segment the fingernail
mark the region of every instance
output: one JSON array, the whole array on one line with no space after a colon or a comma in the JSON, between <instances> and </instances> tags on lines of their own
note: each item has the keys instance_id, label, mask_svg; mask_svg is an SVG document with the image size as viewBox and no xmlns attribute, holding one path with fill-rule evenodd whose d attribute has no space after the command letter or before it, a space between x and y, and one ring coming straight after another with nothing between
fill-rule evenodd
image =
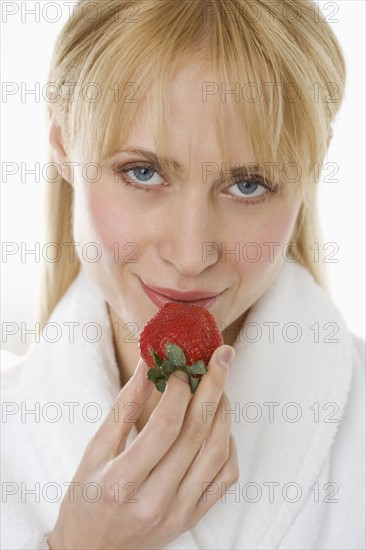
<instances>
[{"instance_id":1,"label":"fingernail","mask_svg":"<svg viewBox=\"0 0 366 550\"><path fill-rule=\"evenodd\" d=\"M188 376L184 371L180 370L177 370L173 372L173 375L179 378L188 382Z\"/></svg>"},{"instance_id":2,"label":"fingernail","mask_svg":"<svg viewBox=\"0 0 366 550\"><path fill-rule=\"evenodd\" d=\"M133 377L136 382L137 382L142 378L144 378L144 374L146 374L147 370L146 364L144 362L142 358L141 358L138 363L135 369Z\"/></svg>"},{"instance_id":3,"label":"fingernail","mask_svg":"<svg viewBox=\"0 0 366 550\"><path fill-rule=\"evenodd\" d=\"M147 373L149 368L142 358L140 359L136 367L133 377L133 383L136 387L137 391L143 391L151 390L153 386L148 380Z\"/></svg>"},{"instance_id":4,"label":"fingernail","mask_svg":"<svg viewBox=\"0 0 366 550\"><path fill-rule=\"evenodd\" d=\"M235 354L235 350L230 346L226 346L218 353L217 360L224 368L230 368L232 364Z\"/></svg>"},{"instance_id":5,"label":"fingernail","mask_svg":"<svg viewBox=\"0 0 366 550\"><path fill-rule=\"evenodd\" d=\"M134 375L137 376L142 369L143 369L144 363L143 359L141 357L135 369Z\"/></svg>"}]
</instances>

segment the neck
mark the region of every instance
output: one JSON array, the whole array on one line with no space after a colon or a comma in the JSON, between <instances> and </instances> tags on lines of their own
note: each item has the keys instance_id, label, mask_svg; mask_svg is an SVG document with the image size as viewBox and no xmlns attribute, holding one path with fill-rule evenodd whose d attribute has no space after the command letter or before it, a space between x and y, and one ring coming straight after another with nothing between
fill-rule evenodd
<instances>
[{"instance_id":1,"label":"neck","mask_svg":"<svg viewBox=\"0 0 366 550\"><path fill-rule=\"evenodd\" d=\"M120 378L120 386L122 389L132 376L139 361L140 357L138 342L131 341L131 327L127 324L123 322L113 309L107 303L107 307L111 323L114 328L113 333L113 339L116 362L119 370ZM136 423L137 430L140 431L145 425L160 399L162 394L154 388L152 395L146 403Z\"/></svg>"},{"instance_id":2,"label":"neck","mask_svg":"<svg viewBox=\"0 0 366 550\"><path fill-rule=\"evenodd\" d=\"M233 347L236 341L239 341L239 335L242 327L249 312L250 308L244 312L241 316L234 321L222 331L222 336L225 344L229 345Z\"/></svg>"}]
</instances>

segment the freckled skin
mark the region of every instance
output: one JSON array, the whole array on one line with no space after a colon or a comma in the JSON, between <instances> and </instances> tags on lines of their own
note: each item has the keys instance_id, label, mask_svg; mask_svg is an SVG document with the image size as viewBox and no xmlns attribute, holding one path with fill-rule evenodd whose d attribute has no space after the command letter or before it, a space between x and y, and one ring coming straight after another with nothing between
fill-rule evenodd
<instances>
[{"instance_id":1,"label":"freckled skin","mask_svg":"<svg viewBox=\"0 0 366 550\"><path fill-rule=\"evenodd\" d=\"M135 190L127 186L105 164L100 181L93 183L85 182L80 168L75 171L74 239L82 245L92 241L99 243L102 250L102 259L96 263L88 262L80 255L80 260L107 300L112 321L120 324L120 334L115 346L123 384L130 377L139 358L137 338L144 325L158 310L141 290L136 274L147 283L163 287L220 291L226 288L226 292L210 310L220 327L227 327L238 320L266 290L273 282L283 262L282 249L290 239L300 205L296 200L275 196L262 204L251 206L232 201L221 191L226 187L214 188L214 182L219 176L207 176L207 181L202 182L202 163L210 161L221 165L220 153L214 125L215 116L213 102L202 103L201 83L212 81L210 73L196 73L188 65L174 81L170 98L172 105L172 119L169 126L169 149L164 154L175 159L186 167L185 179L176 177L168 188L146 192ZM121 148L133 146L155 151L146 113L150 106L146 103L141 106L138 122ZM245 129L235 129L235 120L225 118L226 143L234 164L255 161L247 139L247 147L244 151L236 139L238 130L245 135ZM247 242L255 242L261 247L262 257L256 262L247 261L248 257L253 258L256 252L254 248L244 249ZM219 253L203 256L203 243L219 243ZM136 161L147 162L144 158L124 153L118 155L118 162L127 163ZM275 249L273 262L269 262L269 251L264 242L280 242ZM115 261L114 243L119 243L119 261ZM229 251L235 250L235 242L240 251L240 261ZM152 181L160 183L163 179L155 173ZM83 165L89 159L72 158ZM223 104L223 116L227 116Z\"/></svg>"}]
</instances>

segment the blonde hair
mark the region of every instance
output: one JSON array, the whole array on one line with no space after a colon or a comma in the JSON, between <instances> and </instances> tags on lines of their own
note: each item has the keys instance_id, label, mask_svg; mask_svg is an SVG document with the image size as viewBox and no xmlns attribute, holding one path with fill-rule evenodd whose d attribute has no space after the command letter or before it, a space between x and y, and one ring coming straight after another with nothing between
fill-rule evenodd
<instances>
[{"instance_id":1,"label":"blonde hair","mask_svg":"<svg viewBox=\"0 0 366 550\"><path fill-rule=\"evenodd\" d=\"M72 16L60 33L54 51L48 79L59 93L52 106L62 131L67 150L78 150L92 162L100 163L117 151L116 147L126 139L142 101L151 94L154 98L151 117L158 157L163 157L166 132L169 122L169 104L166 100L166 94L175 72L185 61L210 66L213 79L206 90L220 89L221 93L210 93L205 99L215 101L217 133L223 159L227 158L220 113L224 100L233 116L247 129L253 151L265 177L276 183L283 183L283 167L296 166L301 176L286 183L286 193L297 193L301 200L301 206L291 240L301 253L299 261L307 268L318 284L328 291L324 266L314 261L310 246L317 242L322 244L317 213L317 181L313 173L321 170L327 150L332 123L343 101L346 74L345 63L339 43L328 23L317 13L315 4L308 0L282 0L272 3L265 0L199 0L178 2L174 0L145 0L137 4L124 0L80 0ZM80 269L79 258L70 261L70 245L73 241L72 221L73 201L72 187L55 168L55 174L47 184L47 242L57 242L62 252L59 262L45 264L39 316L42 328ZM224 91L240 89L240 100ZM282 168L277 175L273 175L273 162Z\"/></svg>"}]
</instances>

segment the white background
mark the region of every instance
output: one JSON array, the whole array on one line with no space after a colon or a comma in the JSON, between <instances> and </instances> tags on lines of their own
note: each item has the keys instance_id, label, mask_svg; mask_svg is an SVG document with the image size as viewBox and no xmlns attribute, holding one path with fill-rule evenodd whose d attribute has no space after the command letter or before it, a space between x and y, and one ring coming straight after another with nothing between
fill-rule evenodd
<instances>
[{"instance_id":1,"label":"white background","mask_svg":"<svg viewBox=\"0 0 366 550\"><path fill-rule=\"evenodd\" d=\"M352 332L364 337L365 269L365 45L364 23L365 19L365 1L344 0L340 2L319 2L326 16L334 12L331 24L340 42L346 59L348 74L346 98L334 126L334 135L326 161L339 165L338 182L321 182L319 198L324 241L338 243L337 263L327 263L334 301L342 312ZM72 2L25 1L2 2L2 44L1 77L3 83L13 82L21 88L33 89L38 81L41 87L47 82L48 69L55 40L72 7ZM39 102L30 93L23 102L20 92L8 98L2 98L2 136L1 163L25 163L28 168L39 162L41 166L48 162L48 139L45 120L45 102ZM2 172L1 207L1 242L27 243L28 248L44 241L43 212L43 183L28 175L24 184L19 173L5 181ZM2 280L2 323L25 323L29 329L34 324L41 264L30 254L23 264L19 253L1 262ZM32 336L23 344L19 335L5 339L2 332L1 348L20 354L28 349ZM40 20L26 11L35 8L39 4ZM6 16L5 10L17 9L17 13ZM56 3L59 8L60 20L52 23L57 17Z\"/></svg>"}]
</instances>

